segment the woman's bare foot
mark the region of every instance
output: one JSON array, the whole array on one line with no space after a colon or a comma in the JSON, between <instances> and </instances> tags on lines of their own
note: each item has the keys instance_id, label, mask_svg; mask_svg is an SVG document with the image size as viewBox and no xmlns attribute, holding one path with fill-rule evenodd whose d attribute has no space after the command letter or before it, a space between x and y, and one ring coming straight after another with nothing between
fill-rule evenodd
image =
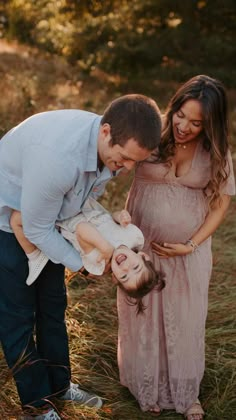
<instances>
[{"instance_id":1,"label":"woman's bare foot","mask_svg":"<svg viewBox=\"0 0 236 420\"><path fill-rule=\"evenodd\" d=\"M149 409L149 413L154 416L159 416L161 414L161 410L159 406L158 405L157 403L155 406L156 407L154 407L151 409Z\"/></svg>"}]
</instances>

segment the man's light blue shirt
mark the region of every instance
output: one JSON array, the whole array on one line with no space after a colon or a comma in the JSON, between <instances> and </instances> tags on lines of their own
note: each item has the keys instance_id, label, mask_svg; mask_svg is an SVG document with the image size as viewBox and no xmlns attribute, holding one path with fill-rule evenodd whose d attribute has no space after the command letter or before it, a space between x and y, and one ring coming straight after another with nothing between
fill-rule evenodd
<instances>
[{"instance_id":1,"label":"man's light blue shirt","mask_svg":"<svg viewBox=\"0 0 236 420\"><path fill-rule=\"evenodd\" d=\"M54 262L61 263L73 271L77 271L83 265L79 254L60 234L55 227L56 220L64 220L77 214L86 199L90 194L95 198L103 193L106 182L111 178L113 174L105 166L101 172L97 168L97 142L101 119L98 115L89 112L76 110L58 110L37 114L27 119L7 133L0 142L0 229L8 232L12 232L9 222L11 209L21 210L24 233L27 238L47 255Z\"/></svg>"}]
</instances>

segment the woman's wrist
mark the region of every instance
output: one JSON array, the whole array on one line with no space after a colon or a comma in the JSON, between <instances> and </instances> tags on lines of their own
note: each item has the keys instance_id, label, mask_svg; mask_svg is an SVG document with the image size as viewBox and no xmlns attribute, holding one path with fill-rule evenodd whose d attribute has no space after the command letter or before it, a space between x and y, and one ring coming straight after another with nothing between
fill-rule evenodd
<instances>
[{"instance_id":1,"label":"woman's wrist","mask_svg":"<svg viewBox=\"0 0 236 420\"><path fill-rule=\"evenodd\" d=\"M185 245L189 246L189 248L191 251L191 253L195 252L197 250L198 246L198 245L194 240L190 239L188 240L187 240Z\"/></svg>"}]
</instances>

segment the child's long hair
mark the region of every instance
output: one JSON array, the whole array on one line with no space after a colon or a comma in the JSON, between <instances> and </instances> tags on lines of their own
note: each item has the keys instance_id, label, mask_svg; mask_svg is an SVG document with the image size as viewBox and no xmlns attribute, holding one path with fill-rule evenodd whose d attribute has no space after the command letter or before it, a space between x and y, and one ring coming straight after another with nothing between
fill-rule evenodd
<instances>
[{"instance_id":1,"label":"child's long hair","mask_svg":"<svg viewBox=\"0 0 236 420\"><path fill-rule=\"evenodd\" d=\"M191 100L195 100L199 101L202 107L203 123L203 131L202 133L204 149L210 153L212 166L211 173L211 178L205 190L209 193L209 204L212 208L220 199L220 189L227 179L229 175L229 168L227 167L228 137L228 129L227 100L225 90L221 82L205 75L199 75L192 78L180 87L169 103L165 114L162 135L162 139L159 147L157 159L157 163L168 162L175 153L175 143L172 126L173 115L179 110L186 101Z\"/></svg>"},{"instance_id":2,"label":"child's long hair","mask_svg":"<svg viewBox=\"0 0 236 420\"><path fill-rule=\"evenodd\" d=\"M164 275L162 272L155 270L154 264L150 260L146 260L143 256L144 263L148 271L148 274L146 273L138 280L135 289L126 289L122 283L118 282L118 286L126 293L127 297L127 302L131 305L137 306L137 314L143 313L146 308L143 302L142 298L154 289L155 291L160 292L165 286Z\"/></svg>"}]
</instances>

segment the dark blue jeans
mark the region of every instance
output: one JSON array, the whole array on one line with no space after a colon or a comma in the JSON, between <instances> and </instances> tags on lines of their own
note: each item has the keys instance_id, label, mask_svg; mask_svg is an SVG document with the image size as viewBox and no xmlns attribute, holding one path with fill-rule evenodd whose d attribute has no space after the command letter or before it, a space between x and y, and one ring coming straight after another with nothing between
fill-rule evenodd
<instances>
[{"instance_id":1,"label":"dark blue jeans","mask_svg":"<svg viewBox=\"0 0 236 420\"><path fill-rule=\"evenodd\" d=\"M16 240L14 234L0 231L0 338L2 346L8 365L12 369L22 406L31 405L36 408L45 404L45 400L54 394L60 395L69 387L70 379L70 370L68 344L68 340L64 318L67 301L64 280L64 267L59 264L54 264L49 261L33 285L27 286L25 282L28 274L28 261L23 251Z\"/></svg>"}]
</instances>

